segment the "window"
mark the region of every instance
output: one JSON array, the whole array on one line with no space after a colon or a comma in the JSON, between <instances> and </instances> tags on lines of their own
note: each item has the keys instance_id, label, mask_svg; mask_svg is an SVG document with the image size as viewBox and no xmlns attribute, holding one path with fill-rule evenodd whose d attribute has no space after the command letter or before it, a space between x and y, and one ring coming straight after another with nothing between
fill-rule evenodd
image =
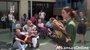
<instances>
[{"instance_id":1,"label":"window","mask_svg":"<svg viewBox=\"0 0 90 50\"><path fill-rule=\"evenodd\" d=\"M19 2L12 2L0 1L0 19L1 19L1 18L5 13L7 16L10 12L10 5L14 4L15 6L15 12L14 13L15 19L19 20ZM0 26L2 25L1 23ZM8 21L7 20L7 22L8 22ZM0 20L0 21L1 21L1 20Z\"/></svg>"}]
</instances>

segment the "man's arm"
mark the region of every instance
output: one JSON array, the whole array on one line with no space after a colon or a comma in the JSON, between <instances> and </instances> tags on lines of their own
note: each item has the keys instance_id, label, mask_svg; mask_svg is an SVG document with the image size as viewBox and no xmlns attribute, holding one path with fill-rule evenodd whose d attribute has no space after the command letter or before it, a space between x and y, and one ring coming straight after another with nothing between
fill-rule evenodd
<instances>
[{"instance_id":1,"label":"man's arm","mask_svg":"<svg viewBox=\"0 0 90 50\"><path fill-rule=\"evenodd\" d=\"M24 41L27 41L28 35L25 35L25 37Z\"/></svg>"},{"instance_id":2,"label":"man's arm","mask_svg":"<svg viewBox=\"0 0 90 50\"><path fill-rule=\"evenodd\" d=\"M15 40L20 42L24 42L24 41L18 38L15 38Z\"/></svg>"}]
</instances>

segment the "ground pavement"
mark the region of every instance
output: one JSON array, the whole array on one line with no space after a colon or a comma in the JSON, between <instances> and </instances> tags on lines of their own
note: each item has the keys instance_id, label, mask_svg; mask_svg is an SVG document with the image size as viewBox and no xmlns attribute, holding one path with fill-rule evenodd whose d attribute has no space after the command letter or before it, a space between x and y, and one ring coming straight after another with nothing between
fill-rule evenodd
<instances>
[{"instance_id":1,"label":"ground pavement","mask_svg":"<svg viewBox=\"0 0 90 50\"><path fill-rule=\"evenodd\" d=\"M10 32L9 29L0 29L0 50L14 50L14 49L11 49L12 47L10 43L11 43L12 40L11 33ZM41 39L39 40L40 41L40 47L36 49L27 48L26 50L55 50L56 47L56 44L52 42L52 40L48 38L45 39ZM79 43L77 43L77 37L76 37L76 40L74 46L80 46L81 47L82 46L82 47L89 47L89 49L87 49L87 50L90 50L90 28L87 29L87 33L86 33L86 44L79 44ZM86 50L86 49L83 49L83 50ZM78 34L77 35L78 36ZM80 50L80 49L79 49ZM82 50L82 49L81 50Z\"/></svg>"}]
</instances>

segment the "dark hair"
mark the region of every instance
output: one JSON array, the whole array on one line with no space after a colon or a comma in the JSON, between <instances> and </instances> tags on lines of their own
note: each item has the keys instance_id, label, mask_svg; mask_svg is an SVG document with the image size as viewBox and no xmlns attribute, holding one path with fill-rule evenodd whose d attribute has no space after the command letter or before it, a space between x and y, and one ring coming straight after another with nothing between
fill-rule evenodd
<instances>
[{"instance_id":1,"label":"dark hair","mask_svg":"<svg viewBox=\"0 0 90 50\"><path fill-rule=\"evenodd\" d=\"M74 10L68 7L66 7L61 10L65 10L67 13L71 13L69 14L71 18L74 18L75 15L72 11Z\"/></svg>"},{"instance_id":2,"label":"dark hair","mask_svg":"<svg viewBox=\"0 0 90 50\"><path fill-rule=\"evenodd\" d=\"M23 16L26 16L26 13L24 13Z\"/></svg>"}]
</instances>

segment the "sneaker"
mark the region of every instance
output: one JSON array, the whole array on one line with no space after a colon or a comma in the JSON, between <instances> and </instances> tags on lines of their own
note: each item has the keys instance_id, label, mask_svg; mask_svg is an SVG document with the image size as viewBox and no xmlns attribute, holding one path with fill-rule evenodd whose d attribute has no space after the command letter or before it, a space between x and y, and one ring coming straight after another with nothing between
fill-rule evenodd
<instances>
[{"instance_id":1,"label":"sneaker","mask_svg":"<svg viewBox=\"0 0 90 50\"><path fill-rule=\"evenodd\" d=\"M24 48L21 50L26 50Z\"/></svg>"},{"instance_id":2,"label":"sneaker","mask_svg":"<svg viewBox=\"0 0 90 50\"><path fill-rule=\"evenodd\" d=\"M17 49L15 50L19 50L21 49Z\"/></svg>"},{"instance_id":3,"label":"sneaker","mask_svg":"<svg viewBox=\"0 0 90 50\"><path fill-rule=\"evenodd\" d=\"M61 48L61 46L57 46L56 49L56 50L60 50Z\"/></svg>"}]
</instances>

